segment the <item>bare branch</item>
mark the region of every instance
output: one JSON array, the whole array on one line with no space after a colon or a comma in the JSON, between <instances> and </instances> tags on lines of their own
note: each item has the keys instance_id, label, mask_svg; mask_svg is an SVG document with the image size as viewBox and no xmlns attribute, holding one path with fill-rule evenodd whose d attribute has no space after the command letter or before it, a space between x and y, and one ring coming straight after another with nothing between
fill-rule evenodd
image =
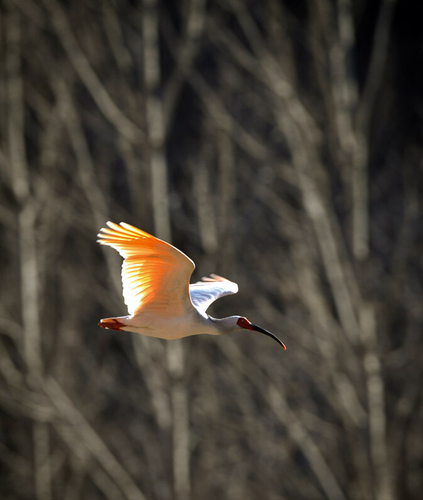
<instances>
[{"instance_id":1,"label":"bare branch","mask_svg":"<svg viewBox=\"0 0 423 500\"><path fill-rule=\"evenodd\" d=\"M60 3L55 0L43 0L44 4L51 15L52 22L57 35L75 70L90 93L100 110L109 121L115 126L116 130L134 144L140 143L144 138L142 130L126 117L117 106L101 83L98 77L92 68L87 58L81 49L77 40L72 31L63 8Z\"/></svg>"},{"instance_id":2,"label":"bare branch","mask_svg":"<svg viewBox=\"0 0 423 500\"><path fill-rule=\"evenodd\" d=\"M84 417L80 411L76 408L60 386L54 379L50 377L47 382L45 388L51 402L63 420L73 427L79 436L80 441L95 458L113 480L117 484L128 500L145 500L145 496L108 448Z\"/></svg>"}]
</instances>

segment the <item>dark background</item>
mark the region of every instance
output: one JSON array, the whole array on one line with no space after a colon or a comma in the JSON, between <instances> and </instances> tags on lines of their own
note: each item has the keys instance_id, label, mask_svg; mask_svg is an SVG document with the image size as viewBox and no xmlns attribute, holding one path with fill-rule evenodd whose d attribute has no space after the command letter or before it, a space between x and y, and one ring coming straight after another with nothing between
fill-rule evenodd
<instances>
[{"instance_id":1,"label":"dark background","mask_svg":"<svg viewBox=\"0 0 423 500\"><path fill-rule=\"evenodd\" d=\"M423 492L423 409L422 394L423 254L422 97L423 6L419 2L327 0L290 1L262 0L112 1L8 0L0 3L0 497L5 499L252 500L420 500ZM120 282L120 258L114 250L96 245L96 234L108 219L130 223L175 244L196 262L195 280L213 271L239 283L240 293L218 302L209 311L216 316L240 314L279 335L289 348L285 353L270 339L245 331L221 338L201 336L170 342L97 328L99 318L125 314Z\"/></svg>"}]
</instances>

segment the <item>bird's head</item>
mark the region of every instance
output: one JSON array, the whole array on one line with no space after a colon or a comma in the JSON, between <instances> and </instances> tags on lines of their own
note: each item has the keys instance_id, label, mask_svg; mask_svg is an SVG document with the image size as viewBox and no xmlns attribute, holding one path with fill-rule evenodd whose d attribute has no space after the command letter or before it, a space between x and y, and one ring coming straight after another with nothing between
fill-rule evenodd
<instances>
[{"instance_id":1,"label":"bird's head","mask_svg":"<svg viewBox=\"0 0 423 500\"><path fill-rule=\"evenodd\" d=\"M244 329L257 331L268 336L272 338L276 341L282 346L285 351L286 347L284 343L276 336L272 333L250 322L247 318L243 317L238 317L236 324L239 328L240 329Z\"/></svg>"}]
</instances>

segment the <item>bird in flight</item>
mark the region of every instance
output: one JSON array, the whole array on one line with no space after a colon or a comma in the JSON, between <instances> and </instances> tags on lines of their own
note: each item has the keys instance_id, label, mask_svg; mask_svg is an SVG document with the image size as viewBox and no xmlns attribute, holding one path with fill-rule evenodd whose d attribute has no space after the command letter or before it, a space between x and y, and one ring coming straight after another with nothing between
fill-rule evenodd
<instances>
[{"instance_id":1,"label":"bird in flight","mask_svg":"<svg viewBox=\"0 0 423 500\"><path fill-rule=\"evenodd\" d=\"M116 249L124 259L122 269L123 296L129 315L102 319L98 325L103 328L135 332L154 337L166 339L177 339L198 334L220 335L245 329L259 332L273 338L286 350L285 345L272 333L252 323L246 317L232 316L221 319L212 318L205 312L213 302L223 296L237 293L239 285L215 274L191 285L190 278L195 266L192 260L175 247L141 230L123 222L119 225L108 221L106 227L100 230L98 242Z\"/></svg>"}]
</instances>

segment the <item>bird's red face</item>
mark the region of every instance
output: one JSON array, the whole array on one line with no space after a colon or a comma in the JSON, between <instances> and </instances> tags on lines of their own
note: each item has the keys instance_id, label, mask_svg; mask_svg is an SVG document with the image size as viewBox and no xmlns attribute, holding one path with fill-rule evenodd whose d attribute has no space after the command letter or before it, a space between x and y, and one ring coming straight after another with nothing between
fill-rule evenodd
<instances>
[{"instance_id":1,"label":"bird's red face","mask_svg":"<svg viewBox=\"0 0 423 500\"><path fill-rule=\"evenodd\" d=\"M244 317L240 317L237 322L237 325L244 329L253 330L253 328L251 323L248 319Z\"/></svg>"},{"instance_id":2,"label":"bird's red face","mask_svg":"<svg viewBox=\"0 0 423 500\"><path fill-rule=\"evenodd\" d=\"M250 322L247 318L243 317L241 317L237 320L237 324L239 327L244 329L257 331L268 336L272 338L276 341L282 346L285 351L286 347L282 341L272 333Z\"/></svg>"}]
</instances>

